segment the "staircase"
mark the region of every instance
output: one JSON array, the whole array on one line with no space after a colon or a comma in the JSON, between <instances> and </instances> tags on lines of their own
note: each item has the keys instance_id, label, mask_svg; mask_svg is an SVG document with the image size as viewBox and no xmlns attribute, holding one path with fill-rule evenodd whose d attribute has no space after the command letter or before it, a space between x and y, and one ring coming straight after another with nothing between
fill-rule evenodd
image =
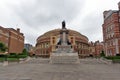
<instances>
[{"instance_id":1,"label":"staircase","mask_svg":"<svg viewBox=\"0 0 120 80\"><path fill-rule=\"evenodd\" d=\"M79 58L77 53L52 53L50 57L50 63L57 64L67 64L65 63L72 64L70 63L75 64L79 63Z\"/></svg>"}]
</instances>

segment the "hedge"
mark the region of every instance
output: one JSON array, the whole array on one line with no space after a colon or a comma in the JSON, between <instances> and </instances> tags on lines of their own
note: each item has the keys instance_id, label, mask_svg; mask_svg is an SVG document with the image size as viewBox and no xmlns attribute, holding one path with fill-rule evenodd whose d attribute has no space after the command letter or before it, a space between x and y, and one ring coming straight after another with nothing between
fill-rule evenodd
<instances>
[{"instance_id":1,"label":"hedge","mask_svg":"<svg viewBox=\"0 0 120 80\"><path fill-rule=\"evenodd\" d=\"M116 59L120 59L120 56L108 56L104 58L112 60Z\"/></svg>"},{"instance_id":2,"label":"hedge","mask_svg":"<svg viewBox=\"0 0 120 80\"><path fill-rule=\"evenodd\" d=\"M28 56L26 55L20 55L17 57L22 58L26 58Z\"/></svg>"}]
</instances>

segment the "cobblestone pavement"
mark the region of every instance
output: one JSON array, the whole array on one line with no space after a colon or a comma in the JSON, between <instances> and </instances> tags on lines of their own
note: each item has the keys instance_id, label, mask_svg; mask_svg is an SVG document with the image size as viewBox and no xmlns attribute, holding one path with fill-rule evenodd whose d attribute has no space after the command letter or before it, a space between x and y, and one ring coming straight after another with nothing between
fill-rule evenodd
<instances>
[{"instance_id":1,"label":"cobblestone pavement","mask_svg":"<svg viewBox=\"0 0 120 80\"><path fill-rule=\"evenodd\" d=\"M13 64L9 64L11 65L5 66L6 67L0 65L0 80L120 80L120 64L106 64L102 62L98 59L80 59L80 64L50 64L48 59L41 59L37 58L39 59L33 59L30 61L25 63L17 64L19 63Z\"/></svg>"}]
</instances>

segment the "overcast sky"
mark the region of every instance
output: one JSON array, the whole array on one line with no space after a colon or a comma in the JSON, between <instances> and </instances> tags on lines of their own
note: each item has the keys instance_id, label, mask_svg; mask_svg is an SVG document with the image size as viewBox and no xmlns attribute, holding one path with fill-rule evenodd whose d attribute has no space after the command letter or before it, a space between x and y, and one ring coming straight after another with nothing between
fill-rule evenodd
<instances>
[{"instance_id":1,"label":"overcast sky","mask_svg":"<svg viewBox=\"0 0 120 80\"><path fill-rule=\"evenodd\" d=\"M50 30L54 29L61 28L61 23L64 19L66 22L67 28L75 30L88 37L89 41L94 41L98 40L102 41L102 33L103 15L103 11L112 9L113 10L118 10L118 5L119 0L0 0L0 26L2 26L6 28L20 28L22 33L24 33L25 39L25 43L29 43L35 45L37 37Z\"/></svg>"}]
</instances>

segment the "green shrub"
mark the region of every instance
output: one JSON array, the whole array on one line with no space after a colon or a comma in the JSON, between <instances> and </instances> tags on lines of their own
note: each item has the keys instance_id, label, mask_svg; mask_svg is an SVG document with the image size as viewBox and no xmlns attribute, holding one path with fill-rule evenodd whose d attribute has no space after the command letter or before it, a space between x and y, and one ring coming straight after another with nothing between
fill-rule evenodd
<instances>
[{"instance_id":1,"label":"green shrub","mask_svg":"<svg viewBox=\"0 0 120 80\"><path fill-rule=\"evenodd\" d=\"M26 58L28 55L28 53L26 49L23 49L22 53L21 53L17 56L20 58Z\"/></svg>"},{"instance_id":2,"label":"green shrub","mask_svg":"<svg viewBox=\"0 0 120 80\"><path fill-rule=\"evenodd\" d=\"M1 53L0 58L5 58L9 55L2 54Z\"/></svg>"},{"instance_id":3,"label":"green shrub","mask_svg":"<svg viewBox=\"0 0 120 80\"><path fill-rule=\"evenodd\" d=\"M26 55L20 55L17 57L22 58L26 58L28 56Z\"/></svg>"},{"instance_id":4,"label":"green shrub","mask_svg":"<svg viewBox=\"0 0 120 80\"><path fill-rule=\"evenodd\" d=\"M14 53L10 53L8 56L8 58L17 58L18 56L18 54Z\"/></svg>"},{"instance_id":5,"label":"green shrub","mask_svg":"<svg viewBox=\"0 0 120 80\"><path fill-rule=\"evenodd\" d=\"M26 49L23 49L22 54L24 55L28 55L28 53Z\"/></svg>"},{"instance_id":6,"label":"green shrub","mask_svg":"<svg viewBox=\"0 0 120 80\"><path fill-rule=\"evenodd\" d=\"M100 54L101 57L105 57L105 54L103 50Z\"/></svg>"},{"instance_id":7,"label":"green shrub","mask_svg":"<svg viewBox=\"0 0 120 80\"><path fill-rule=\"evenodd\" d=\"M113 59L112 62L115 63L120 63L120 59Z\"/></svg>"},{"instance_id":8,"label":"green shrub","mask_svg":"<svg viewBox=\"0 0 120 80\"><path fill-rule=\"evenodd\" d=\"M0 54L0 58L2 58L6 56L4 54Z\"/></svg>"},{"instance_id":9,"label":"green shrub","mask_svg":"<svg viewBox=\"0 0 120 80\"><path fill-rule=\"evenodd\" d=\"M4 52L8 49L7 48L4 43L0 42L0 52Z\"/></svg>"},{"instance_id":10,"label":"green shrub","mask_svg":"<svg viewBox=\"0 0 120 80\"><path fill-rule=\"evenodd\" d=\"M108 56L104 58L112 60L116 59L120 59L120 56Z\"/></svg>"},{"instance_id":11,"label":"green shrub","mask_svg":"<svg viewBox=\"0 0 120 80\"><path fill-rule=\"evenodd\" d=\"M16 55L18 53L10 53L10 55Z\"/></svg>"},{"instance_id":12,"label":"green shrub","mask_svg":"<svg viewBox=\"0 0 120 80\"><path fill-rule=\"evenodd\" d=\"M0 58L0 62L3 62L5 59L6 58Z\"/></svg>"}]
</instances>

